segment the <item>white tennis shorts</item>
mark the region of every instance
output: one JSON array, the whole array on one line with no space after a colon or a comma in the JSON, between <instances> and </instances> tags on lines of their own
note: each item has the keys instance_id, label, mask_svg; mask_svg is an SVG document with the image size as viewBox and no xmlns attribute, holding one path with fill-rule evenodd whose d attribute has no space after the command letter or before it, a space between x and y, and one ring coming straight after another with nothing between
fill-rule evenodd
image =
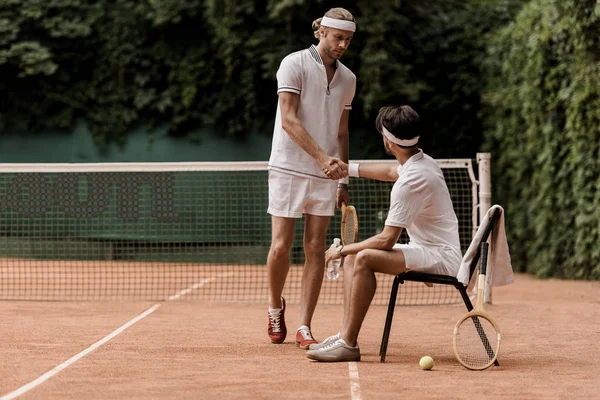
<instances>
[{"instance_id":1,"label":"white tennis shorts","mask_svg":"<svg viewBox=\"0 0 600 400\"><path fill-rule=\"evenodd\" d=\"M307 214L319 216L333 216L335 211L335 207L337 188L337 181L331 181L319 180L293 175L287 174L277 171L269 170L269 176L268 180L269 188L269 206L267 212L273 216L295 218L301 218L303 214Z\"/></svg>"},{"instance_id":2,"label":"white tennis shorts","mask_svg":"<svg viewBox=\"0 0 600 400\"><path fill-rule=\"evenodd\" d=\"M407 244L398 244L394 245L394 249L399 249L403 252L407 268L413 270L426 273L446 275L456 276L456 273L447 266L443 256L435 247L427 247L412 243Z\"/></svg>"}]
</instances>

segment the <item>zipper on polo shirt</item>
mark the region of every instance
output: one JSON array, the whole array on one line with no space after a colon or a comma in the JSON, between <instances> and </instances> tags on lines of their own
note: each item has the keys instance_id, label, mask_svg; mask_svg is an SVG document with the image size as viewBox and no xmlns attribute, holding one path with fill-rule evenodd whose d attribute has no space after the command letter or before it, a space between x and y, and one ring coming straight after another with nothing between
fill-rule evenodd
<instances>
[{"instance_id":1,"label":"zipper on polo shirt","mask_svg":"<svg viewBox=\"0 0 600 400\"><path fill-rule=\"evenodd\" d=\"M326 93L328 95L330 95L330 88L328 83Z\"/></svg>"}]
</instances>

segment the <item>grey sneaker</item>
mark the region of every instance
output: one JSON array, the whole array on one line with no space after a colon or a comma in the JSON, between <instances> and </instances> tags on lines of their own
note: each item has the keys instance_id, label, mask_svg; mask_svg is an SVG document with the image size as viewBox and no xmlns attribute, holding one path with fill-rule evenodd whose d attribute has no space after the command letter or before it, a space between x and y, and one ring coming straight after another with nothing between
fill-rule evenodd
<instances>
[{"instance_id":1,"label":"grey sneaker","mask_svg":"<svg viewBox=\"0 0 600 400\"><path fill-rule=\"evenodd\" d=\"M328 337L321 342L312 344L309 346L309 350L318 350L335 341L339 339L340 337L340 332L338 332L338 333L332 336Z\"/></svg>"},{"instance_id":2,"label":"grey sneaker","mask_svg":"<svg viewBox=\"0 0 600 400\"><path fill-rule=\"evenodd\" d=\"M360 361L360 351L358 347L352 347L347 345L344 340L340 338L317 350L310 350L306 353L308 358L313 360L325 362L339 362Z\"/></svg>"}]
</instances>

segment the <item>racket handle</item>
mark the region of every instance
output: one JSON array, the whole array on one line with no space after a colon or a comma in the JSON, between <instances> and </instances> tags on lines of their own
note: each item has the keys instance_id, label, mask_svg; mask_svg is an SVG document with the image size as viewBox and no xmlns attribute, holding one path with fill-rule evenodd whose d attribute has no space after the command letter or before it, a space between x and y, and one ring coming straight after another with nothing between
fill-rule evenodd
<instances>
[{"instance_id":1,"label":"racket handle","mask_svg":"<svg viewBox=\"0 0 600 400\"><path fill-rule=\"evenodd\" d=\"M481 242L480 269L480 275L485 275L486 273L487 268L488 250L488 246L489 246L487 242L483 242L482 244Z\"/></svg>"}]
</instances>

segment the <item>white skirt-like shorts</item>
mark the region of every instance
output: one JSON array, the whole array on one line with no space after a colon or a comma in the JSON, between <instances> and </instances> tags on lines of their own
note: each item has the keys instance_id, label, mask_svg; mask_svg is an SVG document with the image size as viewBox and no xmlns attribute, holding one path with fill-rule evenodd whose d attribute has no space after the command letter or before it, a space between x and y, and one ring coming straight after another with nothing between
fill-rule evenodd
<instances>
[{"instance_id":1,"label":"white skirt-like shorts","mask_svg":"<svg viewBox=\"0 0 600 400\"><path fill-rule=\"evenodd\" d=\"M426 273L456 276L461 262L460 258L454 257L449 257L441 252L439 248L423 246L418 244L411 243L407 244L398 244L394 245L394 249L399 249L403 252L407 268L413 270Z\"/></svg>"}]
</instances>

